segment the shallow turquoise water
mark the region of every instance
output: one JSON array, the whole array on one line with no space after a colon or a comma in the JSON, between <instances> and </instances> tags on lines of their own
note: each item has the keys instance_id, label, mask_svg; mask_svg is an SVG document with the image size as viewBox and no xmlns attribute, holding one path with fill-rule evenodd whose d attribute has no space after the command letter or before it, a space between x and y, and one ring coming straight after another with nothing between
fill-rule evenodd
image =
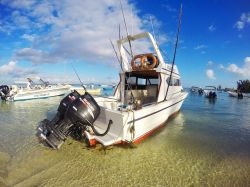
<instances>
[{"instance_id":1,"label":"shallow turquoise water","mask_svg":"<svg viewBox=\"0 0 250 187\"><path fill-rule=\"evenodd\" d=\"M189 94L179 114L168 122L167 126L134 148L113 146L104 151L100 145L93 149L87 149L84 143L69 138L59 151L54 151L39 144L35 134L38 122L47 117L51 118L55 113L61 97L38 100L9 103L0 103L0 186L116 186L250 186L250 99L238 99L229 97L224 93L219 93L218 99L213 103L201 96Z\"/></svg>"}]
</instances>

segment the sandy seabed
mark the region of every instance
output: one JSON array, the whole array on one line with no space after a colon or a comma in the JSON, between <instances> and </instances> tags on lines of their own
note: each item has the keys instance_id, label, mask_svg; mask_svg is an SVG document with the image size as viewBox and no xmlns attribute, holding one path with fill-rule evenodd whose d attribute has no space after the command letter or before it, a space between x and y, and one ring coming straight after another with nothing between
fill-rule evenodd
<instances>
[{"instance_id":1,"label":"sandy seabed","mask_svg":"<svg viewBox=\"0 0 250 187\"><path fill-rule=\"evenodd\" d=\"M211 105L201 98L190 95L184 105L182 111L173 119L168 122L167 126L146 140L132 148L128 147L113 146L105 149L99 145L95 148L89 150L84 143L68 138L60 150L53 150L40 144L35 134L38 122L45 118L51 118L55 114L60 98L12 103L0 103L0 186L21 186L25 187L32 186L250 186L250 117L243 114L238 114L234 108L239 106L229 106L227 96L220 106L220 101ZM210 110L216 106L218 111ZM194 104L193 100L200 103ZM222 108L225 103L226 109Z\"/></svg>"}]
</instances>

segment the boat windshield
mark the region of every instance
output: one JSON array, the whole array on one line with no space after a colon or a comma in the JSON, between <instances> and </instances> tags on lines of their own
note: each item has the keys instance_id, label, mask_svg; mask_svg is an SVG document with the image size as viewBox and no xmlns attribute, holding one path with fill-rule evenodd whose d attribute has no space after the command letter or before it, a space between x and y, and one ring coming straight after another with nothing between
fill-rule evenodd
<instances>
[{"instance_id":1,"label":"boat windshield","mask_svg":"<svg viewBox=\"0 0 250 187\"><path fill-rule=\"evenodd\" d=\"M212 86L207 86L203 89L208 90L216 90L216 87Z\"/></svg>"},{"instance_id":2,"label":"boat windshield","mask_svg":"<svg viewBox=\"0 0 250 187\"><path fill-rule=\"evenodd\" d=\"M151 103L155 103L157 100L158 92L158 88L160 81L158 73L154 71L134 71L132 72L126 73L125 88L125 103L131 103L132 99L137 101L140 105L147 105Z\"/></svg>"}]
</instances>

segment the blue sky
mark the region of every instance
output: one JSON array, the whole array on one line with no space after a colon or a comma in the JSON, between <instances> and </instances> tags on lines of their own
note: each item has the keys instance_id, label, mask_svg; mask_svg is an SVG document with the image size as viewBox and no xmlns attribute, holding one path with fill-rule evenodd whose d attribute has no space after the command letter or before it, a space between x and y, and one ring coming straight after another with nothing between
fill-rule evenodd
<instances>
[{"instance_id":1,"label":"blue sky","mask_svg":"<svg viewBox=\"0 0 250 187\"><path fill-rule=\"evenodd\" d=\"M70 63L73 63L84 82L100 82L105 83L118 81L119 66L109 42L109 38L115 42L118 38L118 28L120 23L123 37L126 34L123 24L119 1L115 0L84 0L39 1L31 0L1 0L0 6L0 84L11 83L31 75L38 75L52 82L62 82L77 83L77 78L74 74ZM183 13L179 47L177 52L176 63L181 73L183 86L187 87L194 85L198 86L211 85L227 87L235 87L238 79L250 79L250 4L249 0L228 1L224 0L191 1L183 0ZM173 49L177 27L180 2L172 0L129 0L122 0L130 34L147 31L152 32L150 20L152 20L156 37L169 62L173 57Z\"/></svg>"}]
</instances>

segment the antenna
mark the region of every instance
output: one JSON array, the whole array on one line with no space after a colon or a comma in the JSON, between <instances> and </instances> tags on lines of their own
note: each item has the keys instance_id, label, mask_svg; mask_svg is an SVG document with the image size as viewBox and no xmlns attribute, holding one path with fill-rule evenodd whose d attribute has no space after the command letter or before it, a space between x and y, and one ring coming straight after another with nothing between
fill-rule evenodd
<instances>
[{"instance_id":1,"label":"antenna","mask_svg":"<svg viewBox=\"0 0 250 187\"><path fill-rule=\"evenodd\" d=\"M175 46L174 52L174 55L172 63L171 71L170 76L168 81L168 85L166 94L164 100L166 100L168 94L170 82L171 82L173 72L173 68L175 63L176 53L178 44L180 29L181 25L182 11L182 5L181 3L179 16L178 27Z\"/></svg>"},{"instance_id":2,"label":"antenna","mask_svg":"<svg viewBox=\"0 0 250 187\"><path fill-rule=\"evenodd\" d=\"M120 23L119 26L119 39L120 41L122 37L121 36L121 32Z\"/></svg>"},{"instance_id":3,"label":"antenna","mask_svg":"<svg viewBox=\"0 0 250 187\"><path fill-rule=\"evenodd\" d=\"M133 57L132 47L131 42L129 38L129 36L127 26L125 17L122 4L121 0L120 0L120 4L122 12L124 24L125 26L127 37L129 44L131 55Z\"/></svg>"},{"instance_id":4,"label":"antenna","mask_svg":"<svg viewBox=\"0 0 250 187\"><path fill-rule=\"evenodd\" d=\"M148 17L150 18L150 23L151 23L152 31L153 31L153 37L155 38L156 41L156 36L154 31L153 21L151 16ZM157 43L157 42L156 43ZM157 44L158 45L158 44Z\"/></svg>"},{"instance_id":5,"label":"antenna","mask_svg":"<svg viewBox=\"0 0 250 187\"><path fill-rule=\"evenodd\" d=\"M73 63L71 63L71 65L78 79L81 84L81 85L83 88L86 94L87 91L86 88L80 78L74 66L73 67Z\"/></svg>"},{"instance_id":6,"label":"antenna","mask_svg":"<svg viewBox=\"0 0 250 187\"><path fill-rule=\"evenodd\" d=\"M121 70L123 70L122 65L122 64L119 58L116 50L115 51L115 47L112 41L111 40L110 38L110 42L113 49L115 53L117 59L120 65Z\"/></svg>"}]
</instances>

